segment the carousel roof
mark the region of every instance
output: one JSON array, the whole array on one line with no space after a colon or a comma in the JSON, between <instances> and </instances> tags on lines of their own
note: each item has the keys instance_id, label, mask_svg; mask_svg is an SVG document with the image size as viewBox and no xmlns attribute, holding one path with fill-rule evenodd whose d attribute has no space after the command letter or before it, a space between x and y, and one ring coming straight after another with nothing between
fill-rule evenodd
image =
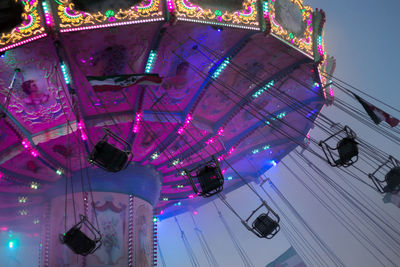
<instances>
[{"instance_id":1,"label":"carousel roof","mask_svg":"<svg viewBox=\"0 0 400 267\"><path fill-rule=\"evenodd\" d=\"M44 203L55 185L86 168L95 168L88 163L87 156L104 134L102 128L106 127L132 145L132 164L153 166L162 178L161 192L156 207L161 216L170 216L201 204L209 199L194 197L192 187L181 171L200 165L215 155L219 160L225 178L224 193L244 185L241 177L251 182L272 166L302 142L313 124L306 118L315 118L331 95L321 86L320 70L330 68L324 57L322 38L323 12L302 5L301 1L280 0L268 1L245 0L240 10L204 8L186 0L145 0L128 9L108 8L106 0L101 6L101 10L95 13L75 9L73 1L23 1L25 21L10 31L2 33L0 40L0 109L3 115L0 121L0 226L21 226L21 230L38 227L37 219L42 217ZM152 73L163 77L160 84L137 84L114 90L95 90L88 80L89 76L102 77ZM112 183L122 188L128 186L116 177Z\"/></svg>"}]
</instances>

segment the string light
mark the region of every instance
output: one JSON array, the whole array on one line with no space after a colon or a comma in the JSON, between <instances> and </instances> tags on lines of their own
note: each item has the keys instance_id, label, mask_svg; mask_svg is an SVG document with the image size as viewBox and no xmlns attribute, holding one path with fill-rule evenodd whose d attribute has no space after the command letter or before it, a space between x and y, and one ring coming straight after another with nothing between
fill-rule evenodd
<instances>
[{"instance_id":1,"label":"string light","mask_svg":"<svg viewBox=\"0 0 400 267\"><path fill-rule=\"evenodd\" d=\"M102 25L88 26L73 28L61 29L60 32L63 33L69 32L86 30L104 28L113 27L127 25L145 23L150 22L161 21L165 19L161 17L161 18L146 19L142 20L130 21L113 23L103 24Z\"/></svg>"},{"instance_id":2,"label":"string light","mask_svg":"<svg viewBox=\"0 0 400 267\"><path fill-rule=\"evenodd\" d=\"M0 52L2 52L16 47L22 45L36 40L47 36L47 34L45 33L40 35L32 37L14 44L6 46L2 48L0 48Z\"/></svg>"},{"instance_id":3,"label":"string light","mask_svg":"<svg viewBox=\"0 0 400 267\"><path fill-rule=\"evenodd\" d=\"M35 182L31 182L31 186L30 184L31 189L37 190L39 187L39 183Z\"/></svg>"},{"instance_id":4,"label":"string light","mask_svg":"<svg viewBox=\"0 0 400 267\"><path fill-rule=\"evenodd\" d=\"M67 71L67 68L64 63L61 63L61 68L65 82L66 84L70 84L70 80L69 75Z\"/></svg>"},{"instance_id":5,"label":"string light","mask_svg":"<svg viewBox=\"0 0 400 267\"><path fill-rule=\"evenodd\" d=\"M151 50L149 54L149 55L146 65L145 69L145 73L150 73L152 70L158 54L157 51L153 50Z\"/></svg>"},{"instance_id":6,"label":"string light","mask_svg":"<svg viewBox=\"0 0 400 267\"><path fill-rule=\"evenodd\" d=\"M211 77L214 79L218 78L222 72L227 66L230 62L230 58L228 56L227 58L222 61L222 62L217 68L214 72Z\"/></svg>"},{"instance_id":7,"label":"string light","mask_svg":"<svg viewBox=\"0 0 400 267\"><path fill-rule=\"evenodd\" d=\"M258 97L269 89L273 86L274 86L275 82L276 81L272 80L269 82L261 88L255 92L252 96L253 98L257 98Z\"/></svg>"},{"instance_id":8,"label":"string light","mask_svg":"<svg viewBox=\"0 0 400 267\"><path fill-rule=\"evenodd\" d=\"M51 16L49 11L48 8L47 4L44 0L42 3L42 4L44 12L45 17L45 21L48 26L51 26L52 22Z\"/></svg>"},{"instance_id":9,"label":"string light","mask_svg":"<svg viewBox=\"0 0 400 267\"><path fill-rule=\"evenodd\" d=\"M133 128L133 132L136 133L139 131L139 126L142 119L142 115L139 111L137 114L136 112L135 120Z\"/></svg>"},{"instance_id":10,"label":"string light","mask_svg":"<svg viewBox=\"0 0 400 267\"><path fill-rule=\"evenodd\" d=\"M155 152L151 155L151 159L153 160L157 159L160 155L159 152Z\"/></svg>"},{"instance_id":11,"label":"string light","mask_svg":"<svg viewBox=\"0 0 400 267\"><path fill-rule=\"evenodd\" d=\"M182 135L184 131L190 123L193 118L191 115L192 114L188 114L183 125L178 129L177 133L180 135Z\"/></svg>"}]
</instances>

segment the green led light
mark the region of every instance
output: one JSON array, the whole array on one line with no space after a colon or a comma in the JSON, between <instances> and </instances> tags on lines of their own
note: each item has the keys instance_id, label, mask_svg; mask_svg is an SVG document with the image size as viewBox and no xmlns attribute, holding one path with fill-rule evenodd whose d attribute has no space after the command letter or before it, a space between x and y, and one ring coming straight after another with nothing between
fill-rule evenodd
<instances>
[{"instance_id":1,"label":"green led light","mask_svg":"<svg viewBox=\"0 0 400 267\"><path fill-rule=\"evenodd\" d=\"M223 13L219 10L215 10L214 14L217 16L221 16L222 14Z\"/></svg>"},{"instance_id":2,"label":"green led light","mask_svg":"<svg viewBox=\"0 0 400 267\"><path fill-rule=\"evenodd\" d=\"M111 10L107 10L105 13L106 17L109 18L110 17L114 17L115 16L115 12Z\"/></svg>"},{"instance_id":3,"label":"green led light","mask_svg":"<svg viewBox=\"0 0 400 267\"><path fill-rule=\"evenodd\" d=\"M160 154L157 152L156 152L151 155L151 159L154 160L158 158Z\"/></svg>"},{"instance_id":4,"label":"green led light","mask_svg":"<svg viewBox=\"0 0 400 267\"><path fill-rule=\"evenodd\" d=\"M157 222L157 218L155 216L153 219L153 222Z\"/></svg>"}]
</instances>

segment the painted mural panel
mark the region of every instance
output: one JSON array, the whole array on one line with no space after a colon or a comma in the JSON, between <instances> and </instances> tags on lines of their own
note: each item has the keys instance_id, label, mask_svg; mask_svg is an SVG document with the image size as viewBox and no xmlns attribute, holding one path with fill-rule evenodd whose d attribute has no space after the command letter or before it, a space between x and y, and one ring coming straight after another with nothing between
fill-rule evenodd
<instances>
[{"instance_id":1,"label":"painted mural panel","mask_svg":"<svg viewBox=\"0 0 400 267\"><path fill-rule=\"evenodd\" d=\"M128 110L133 110L137 100L140 86L135 85L115 91L95 91L89 83L86 76L97 76L101 77L113 75L132 74L138 74L142 73L151 41L156 30L156 25L133 25L128 27L121 27L110 29L103 29L102 34L98 34L98 31L68 33L65 39L65 47L68 52L71 69L74 79L75 85L78 89L78 96L81 103L88 103L81 107L86 115L91 115Z\"/></svg>"},{"instance_id":2,"label":"painted mural panel","mask_svg":"<svg viewBox=\"0 0 400 267\"><path fill-rule=\"evenodd\" d=\"M135 263L134 266L139 267L152 267L152 261L153 231L152 226L153 210L151 205L147 202L139 198L135 198L134 203L134 223L135 227L134 231L135 249L134 259Z\"/></svg>"},{"instance_id":3,"label":"painted mural panel","mask_svg":"<svg viewBox=\"0 0 400 267\"><path fill-rule=\"evenodd\" d=\"M14 117L18 119L26 129L33 133L39 132L65 122L65 117L71 118L71 114L64 91L66 90L65 85L62 80L62 76L55 51L50 41L46 40L39 40L36 42L6 52L5 57L0 62L0 96L1 102Z\"/></svg>"}]
</instances>

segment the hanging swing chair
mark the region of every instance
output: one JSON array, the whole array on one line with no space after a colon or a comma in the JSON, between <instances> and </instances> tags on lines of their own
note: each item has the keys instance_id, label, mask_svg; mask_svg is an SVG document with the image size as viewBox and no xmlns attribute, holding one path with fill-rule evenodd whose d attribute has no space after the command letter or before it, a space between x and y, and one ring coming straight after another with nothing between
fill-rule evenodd
<instances>
[{"instance_id":1,"label":"hanging swing chair","mask_svg":"<svg viewBox=\"0 0 400 267\"><path fill-rule=\"evenodd\" d=\"M400 190L400 161L391 156L389 156L388 160L379 166L373 173L369 174L370 179L371 178L379 192L384 193L388 193L397 194ZM384 178L381 172L386 173Z\"/></svg>"},{"instance_id":2,"label":"hanging swing chair","mask_svg":"<svg viewBox=\"0 0 400 267\"><path fill-rule=\"evenodd\" d=\"M87 217L83 215L80 215L80 222L73 226L69 231L62 235L60 235L60 240L62 244L66 244L74 253L79 255L86 256L95 252L102 244L102 237L99 230L98 230L89 222ZM93 239L89 238L86 234L81 231L82 226L85 226L90 232L93 236Z\"/></svg>"},{"instance_id":3,"label":"hanging swing chair","mask_svg":"<svg viewBox=\"0 0 400 267\"><path fill-rule=\"evenodd\" d=\"M274 237L280 230L280 224L279 226L280 219L279 215L275 213L269 205L264 201L263 201L261 205L252 212L248 218L244 222L242 219L242 222L248 230L252 232L260 238L265 238L270 239ZM249 225L249 221L259 209L264 206L267 210L267 213L261 213L253 222L251 226Z\"/></svg>"},{"instance_id":4,"label":"hanging swing chair","mask_svg":"<svg viewBox=\"0 0 400 267\"><path fill-rule=\"evenodd\" d=\"M118 136L107 128L102 128L105 134L101 140L96 144L89 157L89 162L107 171L112 172L117 172L127 168L132 158L131 145L126 141ZM107 142L109 137L113 139L116 143L122 146L122 150L113 145Z\"/></svg>"},{"instance_id":5,"label":"hanging swing chair","mask_svg":"<svg viewBox=\"0 0 400 267\"><path fill-rule=\"evenodd\" d=\"M203 166L196 167L195 169L189 170L185 169L184 171L188 178L195 194L205 197L205 198L210 197L222 191L223 190L224 178L222 173L220 167L219 163L215 156L212 156L212 160L206 163L206 165L202 167ZM200 191L195 181L196 179L200 186ZM195 176L191 175L196 172Z\"/></svg>"},{"instance_id":6,"label":"hanging swing chair","mask_svg":"<svg viewBox=\"0 0 400 267\"><path fill-rule=\"evenodd\" d=\"M358 148L358 142L355 141L356 135L347 125L342 130L332 135L326 139L322 141L320 141L319 146L321 146L324 153L326 157L328 163L333 167L348 167L352 165L357 162L359 153ZM334 137L339 138L343 138L337 143L336 148L331 147L327 142Z\"/></svg>"}]
</instances>

